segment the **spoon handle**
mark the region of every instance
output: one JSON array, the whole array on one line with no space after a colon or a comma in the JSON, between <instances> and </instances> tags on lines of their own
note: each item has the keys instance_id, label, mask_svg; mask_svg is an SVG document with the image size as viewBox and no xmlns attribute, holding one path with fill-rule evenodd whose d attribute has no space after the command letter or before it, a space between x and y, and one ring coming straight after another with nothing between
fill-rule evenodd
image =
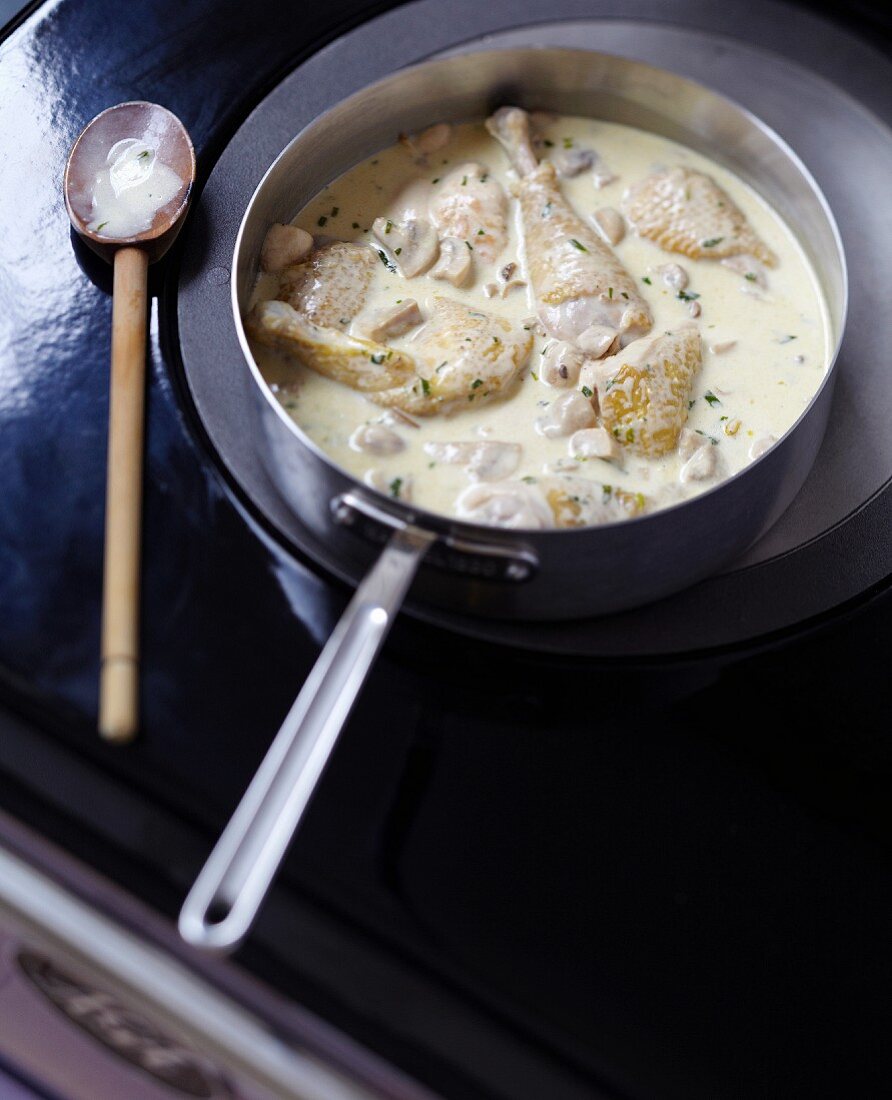
<instances>
[{"instance_id":1,"label":"spoon handle","mask_svg":"<svg viewBox=\"0 0 892 1100\"><path fill-rule=\"evenodd\" d=\"M120 743L131 739L137 730L138 692L139 559L140 555L144 421L146 313L148 256L141 248L123 247L115 253L108 458L107 478L100 685L99 729L103 738Z\"/></svg>"}]
</instances>

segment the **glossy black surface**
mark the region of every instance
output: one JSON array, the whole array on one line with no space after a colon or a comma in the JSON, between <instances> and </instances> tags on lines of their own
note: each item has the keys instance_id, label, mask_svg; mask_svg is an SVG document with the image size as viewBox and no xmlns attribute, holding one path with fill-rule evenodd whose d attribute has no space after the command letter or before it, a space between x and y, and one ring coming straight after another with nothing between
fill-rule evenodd
<instances>
[{"instance_id":1,"label":"glossy black surface","mask_svg":"<svg viewBox=\"0 0 892 1100\"><path fill-rule=\"evenodd\" d=\"M892 1060L887 1053L892 755L888 731L892 596L883 583L824 622L746 653L714 654L684 663L585 663L510 654L401 621L355 714L263 919L240 962L449 1097L549 1100L594 1096L707 1098L883 1096ZM41 7L0 49L0 681L11 721L0 741L0 804L171 917L346 600L346 592L277 546L218 473L184 394L172 321L178 249L153 277L145 512L143 737L125 751L98 744L95 721L110 306L107 271L72 245L59 193L65 153L82 125L101 108L125 98L157 99L184 119L205 175L238 122L281 73L372 6L342 4L324 9L258 0L247 27L241 3L64 2Z\"/></svg>"}]
</instances>

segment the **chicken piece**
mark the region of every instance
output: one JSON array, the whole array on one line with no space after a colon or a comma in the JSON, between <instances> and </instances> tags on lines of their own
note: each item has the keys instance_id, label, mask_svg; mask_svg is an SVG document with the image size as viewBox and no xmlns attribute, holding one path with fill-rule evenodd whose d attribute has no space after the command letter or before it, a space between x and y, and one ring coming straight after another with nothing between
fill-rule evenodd
<instances>
[{"instance_id":1,"label":"chicken piece","mask_svg":"<svg viewBox=\"0 0 892 1100\"><path fill-rule=\"evenodd\" d=\"M389 337L400 336L424 321L416 299L409 298L377 311L362 327L361 336L375 342L383 342Z\"/></svg>"},{"instance_id":2,"label":"chicken piece","mask_svg":"<svg viewBox=\"0 0 892 1100\"><path fill-rule=\"evenodd\" d=\"M408 278L424 273L436 262L439 252L439 241L433 228L426 220L410 218L400 223L396 223L390 219L378 218L373 223L373 232L380 242L391 251L402 275Z\"/></svg>"},{"instance_id":3,"label":"chicken piece","mask_svg":"<svg viewBox=\"0 0 892 1100\"><path fill-rule=\"evenodd\" d=\"M495 441L477 442L431 442L424 444L424 451L432 459L438 463L464 466L468 475L474 481L498 481L506 478L515 472L520 462L522 451L520 444Z\"/></svg>"},{"instance_id":4,"label":"chicken piece","mask_svg":"<svg viewBox=\"0 0 892 1100\"><path fill-rule=\"evenodd\" d=\"M517 108L501 108L487 122L487 128L502 143L519 177L519 194L528 271L543 325L552 336L571 342L593 324L608 326L620 334L623 343L649 331L653 322L648 304L639 293L637 285L596 230L582 220L563 198L553 163L538 163L530 142L528 114Z\"/></svg>"},{"instance_id":5,"label":"chicken piece","mask_svg":"<svg viewBox=\"0 0 892 1100\"><path fill-rule=\"evenodd\" d=\"M280 274L285 268L303 261L313 248L313 238L309 233L298 227L288 224L274 223L267 232L261 251L261 269L269 273Z\"/></svg>"},{"instance_id":6,"label":"chicken piece","mask_svg":"<svg viewBox=\"0 0 892 1100\"><path fill-rule=\"evenodd\" d=\"M720 259L742 254L754 257L769 266L776 266L776 257L751 229L743 213L724 190L708 175L683 167L677 167L656 172L629 188L623 199L625 214L639 235L653 241L665 251L680 253L694 259Z\"/></svg>"},{"instance_id":7,"label":"chicken piece","mask_svg":"<svg viewBox=\"0 0 892 1100\"><path fill-rule=\"evenodd\" d=\"M483 262L493 262L503 250L507 240L507 198L501 185L491 177L486 168L476 163L469 162L458 166L444 178L430 202L430 215L441 237L457 238L471 246L476 256Z\"/></svg>"},{"instance_id":8,"label":"chicken piece","mask_svg":"<svg viewBox=\"0 0 892 1100\"><path fill-rule=\"evenodd\" d=\"M415 362L410 356L380 344L350 336L338 328L324 327L313 323L286 302L273 300L258 303L246 318L246 330L258 342L293 355L311 369L355 389L372 395L376 391L388 391L415 377Z\"/></svg>"},{"instance_id":9,"label":"chicken piece","mask_svg":"<svg viewBox=\"0 0 892 1100\"><path fill-rule=\"evenodd\" d=\"M717 448L710 440L705 438L703 443L683 465L679 473L679 480L683 485L693 481L707 480L715 475L717 468Z\"/></svg>"},{"instance_id":10,"label":"chicken piece","mask_svg":"<svg viewBox=\"0 0 892 1100\"><path fill-rule=\"evenodd\" d=\"M569 476L542 479L541 487L557 528L569 528L598 525L625 519L639 514L645 509L647 502L643 494L629 492L581 478Z\"/></svg>"},{"instance_id":11,"label":"chicken piece","mask_svg":"<svg viewBox=\"0 0 892 1100\"><path fill-rule=\"evenodd\" d=\"M374 252L368 246L339 241L334 241L317 248L304 262L286 268L281 276L278 298L287 303L315 326L344 328L363 307L377 260Z\"/></svg>"},{"instance_id":12,"label":"chicken piece","mask_svg":"<svg viewBox=\"0 0 892 1100\"><path fill-rule=\"evenodd\" d=\"M476 310L454 300L436 296L431 318L418 334L412 348L415 376L409 383L387 391L370 394L371 399L381 405L398 407L411 415L426 416L481 404L502 394L515 382L529 355L533 340L532 333L502 317Z\"/></svg>"},{"instance_id":13,"label":"chicken piece","mask_svg":"<svg viewBox=\"0 0 892 1100\"><path fill-rule=\"evenodd\" d=\"M583 375L590 371L597 393L602 422L620 443L636 453L653 457L664 455L675 449L688 414L688 404L694 377L701 365L701 341L697 326L687 323L670 332L638 340L613 356L584 368Z\"/></svg>"},{"instance_id":14,"label":"chicken piece","mask_svg":"<svg viewBox=\"0 0 892 1100\"><path fill-rule=\"evenodd\" d=\"M463 240L447 236L440 243L440 258L428 274L431 278L447 281L456 287L462 286L467 282L472 266L472 253L466 246Z\"/></svg>"}]
</instances>

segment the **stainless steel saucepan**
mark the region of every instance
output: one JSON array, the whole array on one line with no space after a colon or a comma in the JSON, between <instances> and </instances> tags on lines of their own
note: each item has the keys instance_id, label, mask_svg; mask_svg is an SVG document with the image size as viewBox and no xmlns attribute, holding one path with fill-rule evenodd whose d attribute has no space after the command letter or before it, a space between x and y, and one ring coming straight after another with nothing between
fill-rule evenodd
<instances>
[{"instance_id":1,"label":"stainless steel saucepan","mask_svg":"<svg viewBox=\"0 0 892 1100\"><path fill-rule=\"evenodd\" d=\"M293 140L268 169L245 213L236 244L233 268L233 307L246 364L256 380L257 428L270 474L289 505L323 545L336 547L358 589L290 711L248 790L184 903L179 926L184 939L206 949L230 951L246 936L388 630L413 580L413 599L481 615L548 620L600 615L652 601L704 578L746 549L778 519L800 489L815 459L827 422L835 377L832 363L820 388L793 428L761 458L712 490L671 508L606 526L557 531L504 531L457 521L381 495L341 470L293 423L273 395L254 363L241 323L256 276L261 245L271 222L289 222L312 196L353 165L393 142L399 132L421 129L435 122L482 118L504 103L622 122L683 142L731 168L774 206L799 236L823 286L837 350L844 326L847 290L843 249L831 212L806 168L780 138L745 110L712 91L660 69L614 56L564 49L518 49L471 53L410 67L361 91L321 116Z\"/></svg>"}]
</instances>

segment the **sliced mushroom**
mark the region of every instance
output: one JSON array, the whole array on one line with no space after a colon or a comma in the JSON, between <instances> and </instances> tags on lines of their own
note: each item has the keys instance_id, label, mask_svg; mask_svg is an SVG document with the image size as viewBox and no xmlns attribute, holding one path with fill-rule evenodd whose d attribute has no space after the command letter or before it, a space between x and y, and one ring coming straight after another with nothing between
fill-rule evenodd
<instances>
[{"instance_id":1,"label":"sliced mushroom","mask_svg":"<svg viewBox=\"0 0 892 1100\"><path fill-rule=\"evenodd\" d=\"M689 314L692 318L696 319L700 317L702 312L702 307L698 301L689 302L688 309Z\"/></svg>"},{"instance_id":2,"label":"sliced mushroom","mask_svg":"<svg viewBox=\"0 0 892 1100\"><path fill-rule=\"evenodd\" d=\"M621 214L613 207L604 207L595 211L593 218L597 229L606 242L611 245L616 245L624 238L626 229L624 220Z\"/></svg>"},{"instance_id":3,"label":"sliced mushroom","mask_svg":"<svg viewBox=\"0 0 892 1100\"><path fill-rule=\"evenodd\" d=\"M613 329L607 326L594 324L582 331L576 338L575 344L588 357L599 358L615 351L619 334Z\"/></svg>"},{"instance_id":4,"label":"sliced mushroom","mask_svg":"<svg viewBox=\"0 0 892 1100\"><path fill-rule=\"evenodd\" d=\"M439 251L439 243L435 230L430 223L416 219L409 219L402 224L398 224L389 219L379 218L373 222L373 231L378 240L391 250L402 274L409 278L427 271L437 259Z\"/></svg>"},{"instance_id":5,"label":"sliced mushroom","mask_svg":"<svg viewBox=\"0 0 892 1100\"><path fill-rule=\"evenodd\" d=\"M420 429L420 423L397 406L388 409L380 421L390 427L410 427L414 429Z\"/></svg>"},{"instance_id":6,"label":"sliced mushroom","mask_svg":"<svg viewBox=\"0 0 892 1100\"><path fill-rule=\"evenodd\" d=\"M379 469L369 468L363 476L364 483L370 487L387 496L407 502L412 501L412 493L413 481L411 475L394 475L386 474Z\"/></svg>"},{"instance_id":7,"label":"sliced mushroom","mask_svg":"<svg viewBox=\"0 0 892 1100\"><path fill-rule=\"evenodd\" d=\"M500 285L497 288L501 298L507 297L508 293L515 289L525 288L527 285L526 281L515 276L519 270L517 262L509 262L500 269L499 274Z\"/></svg>"},{"instance_id":8,"label":"sliced mushroom","mask_svg":"<svg viewBox=\"0 0 892 1100\"><path fill-rule=\"evenodd\" d=\"M596 424L596 415L590 399L577 389L558 397L551 405L546 416L537 419L534 426L537 432L547 438L557 438L571 435L581 429L592 427Z\"/></svg>"},{"instance_id":9,"label":"sliced mushroom","mask_svg":"<svg viewBox=\"0 0 892 1100\"><path fill-rule=\"evenodd\" d=\"M776 442L776 438L772 435L768 435L753 442L749 452L749 456L750 460L754 460L760 457L768 451Z\"/></svg>"},{"instance_id":10,"label":"sliced mushroom","mask_svg":"<svg viewBox=\"0 0 892 1100\"><path fill-rule=\"evenodd\" d=\"M600 190L619 178L616 174L611 171L603 162L599 160L595 167L593 175L593 182L596 190Z\"/></svg>"},{"instance_id":11,"label":"sliced mushroom","mask_svg":"<svg viewBox=\"0 0 892 1100\"><path fill-rule=\"evenodd\" d=\"M660 266L656 269L665 284L676 291L684 291L689 284L689 278L685 269L676 263L669 263Z\"/></svg>"},{"instance_id":12,"label":"sliced mushroom","mask_svg":"<svg viewBox=\"0 0 892 1100\"><path fill-rule=\"evenodd\" d=\"M457 517L492 526L513 529L541 529L554 527L554 518L552 512L536 485L517 480L500 483L471 485L460 494L455 503Z\"/></svg>"},{"instance_id":13,"label":"sliced mushroom","mask_svg":"<svg viewBox=\"0 0 892 1100\"><path fill-rule=\"evenodd\" d=\"M737 340L727 340L714 343L709 348L710 353L717 355L722 355L733 349L737 344Z\"/></svg>"},{"instance_id":14,"label":"sliced mushroom","mask_svg":"<svg viewBox=\"0 0 892 1100\"><path fill-rule=\"evenodd\" d=\"M447 281L456 287L461 287L467 282L472 266L472 257L463 240L447 236L440 243L439 259L429 273L431 278Z\"/></svg>"},{"instance_id":15,"label":"sliced mushroom","mask_svg":"<svg viewBox=\"0 0 892 1100\"><path fill-rule=\"evenodd\" d=\"M683 462L687 461L698 449L709 442L705 436L696 431L686 427L681 430L679 435L678 446L678 452Z\"/></svg>"},{"instance_id":16,"label":"sliced mushroom","mask_svg":"<svg viewBox=\"0 0 892 1100\"><path fill-rule=\"evenodd\" d=\"M446 464L463 466L471 479L475 481L497 481L505 479L515 472L520 462L522 449L519 444L494 441L483 442L457 442L453 443L429 442L424 445L424 450L434 461Z\"/></svg>"},{"instance_id":17,"label":"sliced mushroom","mask_svg":"<svg viewBox=\"0 0 892 1100\"><path fill-rule=\"evenodd\" d=\"M400 336L424 321L416 299L409 298L393 305L379 310L361 327L363 336L376 342L384 342L387 338Z\"/></svg>"},{"instance_id":18,"label":"sliced mushroom","mask_svg":"<svg viewBox=\"0 0 892 1100\"><path fill-rule=\"evenodd\" d=\"M564 341L554 341L547 346L542 357L539 372L540 379L546 384L553 387L564 388L574 387L578 380L584 357L579 349Z\"/></svg>"},{"instance_id":19,"label":"sliced mushroom","mask_svg":"<svg viewBox=\"0 0 892 1100\"><path fill-rule=\"evenodd\" d=\"M571 437L568 443L568 452L571 457L581 459L598 458L610 461L620 457L621 449L611 434L603 427L594 427L576 431Z\"/></svg>"},{"instance_id":20,"label":"sliced mushroom","mask_svg":"<svg viewBox=\"0 0 892 1100\"><path fill-rule=\"evenodd\" d=\"M279 274L287 267L301 262L308 256L313 247L313 239L311 234L300 228L289 224L274 223L267 232L261 251L261 267L265 272Z\"/></svg>"},{"instance_id":21,"label":"sliced mushroom","mask_svg":"<svg viewBox=\"0 0 892 1100\"><path fill-rule=\"evenodd\" d=\"M405 449L406 444L398 434L382 424L371 423L359 426L351 435L348 442L352 450L377 455L388 455L397 453Z\"/></svg>"},{"instance_id":22,"label":"sliced mushroom","mask_svg":"<svg viewBox=\"0 0 892 1100\"><path fill-rule=\"evenodd\" d=\"M422 153L427 154L438 151L448 143L451 137L452 131L451 125L447 123L438 123L427 128L415 136L414 144Z\"/></svg>"},{"instance_id":23,"label":"sliced mushroom","mask_svg":"<svg viewBox=\"0 0 892 1100\"><path fill-rule=\"evenodd\" d=\"M482 289L486 298L490 299L500 294L500 287L494 282L485 283Z\"/></svg>"},{"instance_id":24,"label":"sliced mushroom","mask_svg":"<svg viewBox=\"0 0 892 1100\"><path fill-rule=\"evenodd\" d=\"M715 474L717 465L717 447L708 440L704 440L704 445L700 446L684 464L681 469L679 479L683 484L692 481L706 480Z\"/></svg>"},{"instance_id":25,"label":"sliced mushroom","mask_svg":"<svg viewBox=\"0 0 892 1100\"><path fill-rule=\"evenodd\" d=\"M571 178L577 176L594 165L597 159L596 153L590 149L573 147L569 149L561 149L551 158L558 175L562 178Z\"/></svg>"}]
</instances>

